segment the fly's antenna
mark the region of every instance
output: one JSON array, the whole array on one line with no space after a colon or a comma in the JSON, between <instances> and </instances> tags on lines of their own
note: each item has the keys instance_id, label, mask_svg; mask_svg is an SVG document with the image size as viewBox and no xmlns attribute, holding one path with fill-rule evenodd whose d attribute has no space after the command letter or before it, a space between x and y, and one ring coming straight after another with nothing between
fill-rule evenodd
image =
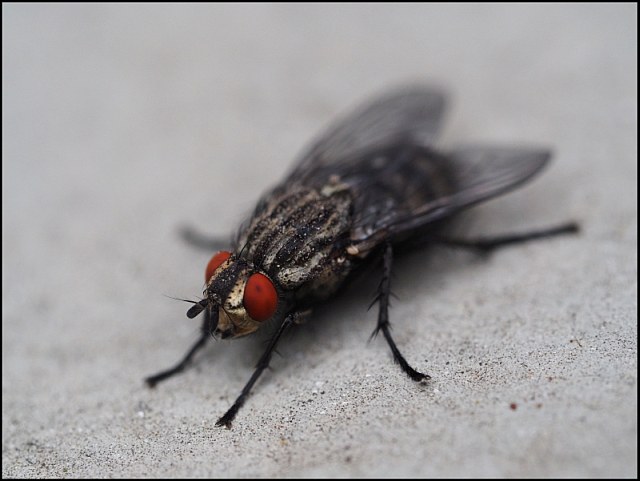
<instances>
[{"instance_id":1,"label":"fly's antenna","mask_svg":"<svg viewBox=\"0 0 640 481\"><path fill-rule=\"evenodd\" d=\"M202 300L198 301L196 301L187 299L179 298L163 294L164 296L174 300L185 302L193 304L197 304L203 301Z\"/></svg>"},{"instance_id":2,"label":"fly's antenna","mask_svg":"<svg viewBox=\"0 0 640 481\"><path fill-rule=\"evenodd\" d=\"M191 319L195 317L208 307L209 303L209 299L202 299L201 301L197 302L195 302L193 307L190 308L187 312L187 317Z\"/></svg>"}]
</instances>

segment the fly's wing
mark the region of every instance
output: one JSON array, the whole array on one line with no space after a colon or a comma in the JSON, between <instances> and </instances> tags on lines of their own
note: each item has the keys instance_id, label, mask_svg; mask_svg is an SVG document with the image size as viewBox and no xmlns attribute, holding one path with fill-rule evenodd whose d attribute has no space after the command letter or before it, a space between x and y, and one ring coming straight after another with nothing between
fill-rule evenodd
<instances>
[{"instance_id":1,"label":"fly's wing","mask_svg":"<svg viewBox=\"0 0 640 481\"><path fill-rule=\"evenodd\" d=\"M319 185L309 178L308 184L318 189L329 192L335 189L348 189L352 198L352 219L350 237L352 243L361 245L361 250L367 250L385 240L400 240L411 231L452 215L467 207L507 192L526 182L544 167L550 157L550 153L544 149L524 148L502 148L482 147L459 149L446 154L441 154L428 147L403 144L396 144L380 150L376 150L344 162L339 171L318 169ZM335 175L335 181L331 181L330 174Z\"/></svg>"},{"instance_id":2,"label":"fly's wing","mask_svg":"<svg viewBox=\"0 0 640 481\"><path fill-rule=\"evenodd\" d=\"M552 154L548 150L536 148L476 147L455 150L444 156L426 151L416 154L404 169L394 173L388 172L376 182L382 189L367 188L357 196L357 228L352 235L353 240L374 244L388 237L394 237L447 217L475 204L508 192L527 182L547 164ZM404 192L404 194L386 195L386 201L373 201L382 192Z\"/></svg>"},{"instance_id":3,"label":"fly's wing","mask_svg":"<svg viewBox=\"0 0 640 481\"><path fill-rule=\"evenodd\" d=\"M350 241L366 251L386 239L398 239L415 229L444 218L474 204L506 192L524 183L543 167L550 157L549 152L542 149L520 148L465 148L442 155L431 148L440 128L445 107L445 96L438 90L426 87L409 87L386 94L349 114L318 138L301 157L286 180L263 199L256 211L268 204L269 199L296 185L324 192L348 189L352 198Z\"/></svg>"},{"instance_id":4,"label":"fly's wing","mask_svg":"<svg viewBox=\"0 0 640 481\"><path fill-rule=\"evenodd\" d=\"M423 86L409 86L385 94L345 116L318 137L300 157L286 182L296 181L304 184L322 182L321 178L330 175L340 175L343 170L352 170L359 154L385 149L392 145L401 143L426 146L433 143L440 129L445 108L445 96L439 89Z\"/></svg>"}]
</instances>

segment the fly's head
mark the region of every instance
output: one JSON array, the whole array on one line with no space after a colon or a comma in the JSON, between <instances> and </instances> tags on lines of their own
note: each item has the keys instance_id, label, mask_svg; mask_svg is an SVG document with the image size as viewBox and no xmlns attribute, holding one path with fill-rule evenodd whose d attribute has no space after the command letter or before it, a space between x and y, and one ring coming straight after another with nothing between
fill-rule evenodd
<instances>
[{"instance_id":1,"label":"fly's head","mask_svg":"<svg viewBox=\"0 0 640 481\"><path fill-rule=\"evenodd\" d=\"M278 305L278 293L272 281L264 273L257 271L251 263L227 251L221 251L212 257L207 266L205 274L206 286L204 293L205 298L194 306L188 311L187 316L193 318L204 310L208 311L213 333L223 338L234 338L246 335L255 331L276 313Z\"/></svg>"}]
</instances>

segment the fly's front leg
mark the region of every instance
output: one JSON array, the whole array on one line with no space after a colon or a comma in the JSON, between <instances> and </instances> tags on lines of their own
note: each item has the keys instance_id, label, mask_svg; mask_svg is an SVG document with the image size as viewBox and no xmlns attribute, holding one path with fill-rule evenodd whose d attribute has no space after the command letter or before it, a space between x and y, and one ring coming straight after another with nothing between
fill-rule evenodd
<instances>
[{"instance_id":1,"label":"fly's front leg","mask_svg":"<svg viewBox=\"0 0 640 481\"><path fill-rule=\"evenodd\" d=\"M446 237L434 236L429 240L432 242L454 247L458 247L470 249L478 251L482 253L489 253L498 248L511 245L527 242L533 240L547 238L561 235L574 234L578 233L580 229L577 223L572 222L555 227L541 230L517 234L511 234L493 237L486 237L466 240L462 239L454 239Z\"/></svg>"},{"instance_id":2,"label":"fly's front leg","mask_svg":"<svg viewBox=\"0 0 640 481\"><path fill-rule=\"evenodd\" d=\"M376 300L379 304L379 313L377 326L372 335L373 338L381 330L390 347L395 360L409 377L415 381L420 381L430 379L429 375L421 373L410 366L398 349L391 335L390 331L389 314L389 300L391 293L390 286L390 282L393 259L393 250L391 244L386 244L383 256L383 275Z\"/></svg>"},{"instance_id":3,"label":"fly's front leg","mask_svg":"<svg viewBox=\"0 0 640 481\"><path fill-rule=\"evenodd\" d=\"M200 337L187 353L181 361L173 367L158 373L145 379L146 384L150 387L155 387L156 384L184 370L186 366L190 363L194 355L205 346L207 341L212 337L212 334L216 327L218 320L217 318L218 314L217 308L214 313L208 309L205 309L203 322L201 329Z\"/></svg>"},{"instance_id":4,"label":"fly's front leg","mask_svg":"<svg viewBox=\"0 0 640 481\"><path fill-rule=\"evenodd\" d=\"M192 246L201 249L211 251L218 251L228 249L230 244L229 239L218 237L211 237L190 227L181 227L179 233L183 240Z\"/></svg>"},{"instance_id":5,"label":"fly's front leg","mask_svg":"<svg viewBox=\"0 0 640 481\"><path fill-rule=\"evenodd\" d=\"M297 313L292 313L287 315L277 331L270 341L266 350L256 365L256 369L248 382L243 389L241 393L228 411L216 422L216 426L224 426L230 429L233 421L239 410L243 405L253 386L264 370L268 367L274 350L282 334L293 324L299 322L298 318L301 316Z\"/></svg>"}]
</instances>

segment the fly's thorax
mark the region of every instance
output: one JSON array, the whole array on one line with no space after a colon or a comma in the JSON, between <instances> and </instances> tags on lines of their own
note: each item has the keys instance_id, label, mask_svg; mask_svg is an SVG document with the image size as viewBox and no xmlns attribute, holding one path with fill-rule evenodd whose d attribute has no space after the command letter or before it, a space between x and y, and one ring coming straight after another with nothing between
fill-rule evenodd
<instances>
[{"instance_id":1,"label":"fly's thorax","mask_svg":"<svg viewBox=\"0 0 640 481\"><path fill-rule=\"evenodd\" d=\"M250 263L231 253L220 265L216 267L208 280L205 292L210 304L216 307L219 311L217 328L214 333L224 338L232 338L244 336L257 330L263 323L274 315L279 304L278 293L271 279L257 269Z\"/></svg>"},{"instance_id":2,"label":"fly's thorax","mask_svg":"<svg viewBox=\"0 0 640 481\"><path fill-rule=\"evenodd\" d=\"M284 291L295 292L338 264L337 259L342 253L344 243L348 241L351 227L351 214L352 196L347 186L341 183L339 178L331 178L326 185L315 187L296 185L288 185L282 186L269 193L262 199L252 217L241 230L238 243L242 246L243 258L259 266L271 275L273 279ZM338 267L347 267L346 263Z\"/></svg>"}]
</instances>

